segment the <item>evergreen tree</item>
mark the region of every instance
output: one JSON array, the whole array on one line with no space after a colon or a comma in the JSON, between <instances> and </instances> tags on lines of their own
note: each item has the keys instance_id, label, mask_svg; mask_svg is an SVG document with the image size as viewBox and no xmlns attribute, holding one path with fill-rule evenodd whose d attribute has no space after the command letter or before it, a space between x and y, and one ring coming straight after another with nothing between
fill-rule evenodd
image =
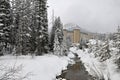
<instances>
[{"instance_id":1,"label":"evergreen tree","mask_svg":"<svg viewBox=\"0 0 120 80\"><path fill-rule=\"evenodd\" d=\"M39 55L44 54L42 53L47 53L48 51L48 27L47 12L47 0L36 0L35 5L36 3L35 7L36 15L36 31L37 29L36 34L36 40L37 44L36 49L36 54Z\"/></svg>"},{"instance_id":2,"label":"evergreen tree","mask_svg":"<svg viewBox=\"0 0 120 80\"><path fill-rule=\"evenodd\" d=\"M50 40L51 44L50 46L51 50L52 52L54 48L54 42L55 36L56 32L55 34L56 30L57 30L58 39L60 44L62 44L63 40L63 26L61 22L60 17L56 18L53 24L52 30L51 33L51 40L50 38L51 42Z\"/></svg>"},{"instance_id":3,"label":"evergreen tree","mask_svg":"<svg viewBox=\"0 0 120 80\"><path fill-rule=\"evenodd\" d=\"M31 24L31 19L32 21L31 17L32 13L31 4L32 3L31 0L12 0L12 5L14 20L13 19L14 25L13 30L12 34L13 32L14 38L12 38L16 41L14 43L16 50L16 54L20 55L21 54L26 54L30 51L29 40L30 35L29 28Z\"/></svg>"},{"instance_id":4,"label":"evergreen tree","mask_svg":"<svg viewBox=\"0 0 120 80\"><path fill-rule=\"evenodd\" d=\"M57 21L57 17L53 23L51 34L50 41L50 51L54 51L54 42L55 36L55 32L57 28L57 24L58 22Z\"/></svg>"},{"instance_id":5,"label":"evergreen tree","mask_svg":"<svg viewBox=\"0 0 120 80\"><path fill-rule=\"evenodd\" d=\"M99 57L99 53L98 55L99 51L100 47L101 47L97 39L96 42L92 47L92 52L96 54L93 54L96 56L94 57Z\"/></svg>"},{"instance_id":6,"label":"evergreen tree","mask_svg":"<svg viewBox=\"0 0 120 80\"><path fill-rule=\"evenodd\" d=\"M10 40L11 36L10 37L11 27L12 21L11 10L10 1L8 0L0 0L0 43L1 45L0 46L2 46L1 50L2 49L4 48L6 51L8 44L10 44Z\"/></svg>"},{"instance_id":7,"label":"evergreen tree","mask_svg":"<svg viewBox=\"0 0 120 80\"><path fill-rule=\"evenodd\" d=\"M63 55L63 52L66 50L62 48L64 47L65 49L65 46L63 42L63 27L59 16L58 19L57 17L54 24L53 31L51 37L51 42L52 44L50 45L54 44L53 45L53 47L54 53L55 53L59 45L58 53L59 52L58 56L59 55ZM53 38L54 42L52 43L52 39L53 37L54 39ZM54 31L55 29L55 33ZM52 51L52 48L51 49Z\"/></svg>"},{"instance_id":8,"label":"evergreen tree","mask_svg":"<svg viewBox=\"0 0 120 80\"><path fill-rule=\"evenodd\" d=\"M55 35L54 44L54 54L56 55L60 55L61 53L61 47L58 39L58 35L57 34ZM57 29L56 32L57 33Z\"/></svg>"},{"instance_id":9,"label":"evergreen tree","mask_svg":"<svg viewBox=\"0 0 120 80\"><path fill-rule=\"evenodd\" d=\"M110 58L111 58L111 56L109 48L109 42L107 40L106 42L100 50L99 49L98 55L100 58L101 63L102 62Z\"/></svg>"},{"instance_id":10,"label":"evergreen tree","mask_svg":"<svg viewBox=\"0 0 120 80\"><path fill-rule=\"evenodd\" d=\"M36 53L36 55L41 55L39 54L46 53L48 50L48 26L47 22L48 24L47 17L47 4L46 6L47 0L12 0L13 13L14 17L14 26L13 33L15 34L15 38L16 54L21 54Z\"/></svg>"},{"instance_id":11,"label":"evergreen tree","mask_svg":"<svg viewBox=\"0 0 120 80\"><path fill-rule=\"evenodd\" d=\"M58 35L58 39L60 43L61 46L63 42L63 25L62 25L60 17L58 17L58 26L59 24L58 28L58 32L57 30Z\"/></svg>"},{"instance_id":12,"label":"evergreen tree","mask_svg":"<svg viewBox=\"0 0 120 80\"><path fill-rule=\"evenodd\" d=\"M114 35L114 36L115 48L116 46L118 50L118 54L120 54L120 27L118 26L117 34L116 32Z\"/></svg>"},{"instance_id":13,"label":"evergreen tree","mask_svg":"<svg viewBox=\"0 0 120 80\"><path fill-rule=\"evenodd\" d=\"M100 47L101 47L98 40L95 40L94 44L93 42L92 44L89 40L88 47L89 51L88 52L93 54L95 56L93 57L98 57L99 53L98 55L99 51Z\"/></svg>"},{"instance_id":14,"label":"evergreen tree","mask_svg":"<svg viewBox=\"0 0 120 80\"><path fill-rule=\"evenodd\" d=\"M117 64L119 70L120 68L120 56L115 62L115 64Z\"/></svg>"},{"instance_id":15,"label":"evergreen tree","mask_svg":"<svg viewBox=\"0 0 120 80\"><path fill-rule=\"evenodd\" d=\"M114 34L114 38L115 46L118 50L117 53L117 57L118 57L115 62L117 65L119 70L120 68L120 55L119 57L120 53L120 26L118 26L117 33Z\"/></svg>"},{"instance_id":16,"label":"evergreen tree","mask_svg":"<svg viewBox=\"0 0 120 80\"><path fill-rule=\"evenodd\" d=\"M48 27L47 10L47 0L11 0L11 5L13 6L10 6L10 4L9 0L0 0L0 46L5 45L5 47L6 47L8 43L14 45L14 49L16 54L20 55L21 54L35 53L36 51L36 55L40 55L44 53L47 53L49 49L48 44ZM11 16L12 13L13 19L13 21L11 17ZM13 22L13 24L11 27L12 20Z\"/></svg>"}]
</instances>

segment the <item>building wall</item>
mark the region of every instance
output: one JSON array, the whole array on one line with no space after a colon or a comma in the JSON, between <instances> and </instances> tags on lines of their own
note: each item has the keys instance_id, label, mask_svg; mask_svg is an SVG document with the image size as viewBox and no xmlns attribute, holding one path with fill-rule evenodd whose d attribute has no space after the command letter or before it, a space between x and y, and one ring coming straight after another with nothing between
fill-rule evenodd
<instances>
[{"instance_id":1,"label":"building wall","mask_svg":"<svg viewBox=\"0 0 120 80\"><path fill-rule=\"evenodd\" d=\"M70 37L72 44L74 41L74 36L73 31L68 31L67 35L68 34L67 36Z\"/></svg>"},{"instance_id":2,"label":"building wall","mask_svg":"<svg viewBox=\"0 0 120 80\"><path fill-rule=\"evenodd\" d=\"M64 36L64 40L66 40L67 36L67 30L65 28L63 31Z\"/></svg>"},{"instance_id":3,"label":"building wall","mask_svg":"<svg viewBox=\"0 0 120 80\"><path fill-rule=\"evenodd\" d=\"M80 30L79 29L75 29L73 32L74 36L73 39L73 43L79 43L80 41Z\"/></svg>"},{"instance_id":4,"label":"building wall","mask_svg":"<svg viewBox=\"0 0 120 80\"><path fill-rule=\"evenodd\" d=\"M91 35L93 34L81 33L79 29L74 29L73 31L69 31L65 30L63 31L64 35L64 39L67 40L68 38L72 40L69 40L73 43L80 43L81 40L85 40L86 41L93 38L95 36Z\"/></svg>"},{"instance_id":5,"label":"building wall","mask_svg":"<svg viewBox=\"0 0 120 80\"><path fill-rule=\"evenodd\" d=\"M71 31L63 30L64 38L65 42L67 39L71 39L70 40L73 44L74 41L73 36L74 38L73 31Z\"/></svg>"}]
</instances>

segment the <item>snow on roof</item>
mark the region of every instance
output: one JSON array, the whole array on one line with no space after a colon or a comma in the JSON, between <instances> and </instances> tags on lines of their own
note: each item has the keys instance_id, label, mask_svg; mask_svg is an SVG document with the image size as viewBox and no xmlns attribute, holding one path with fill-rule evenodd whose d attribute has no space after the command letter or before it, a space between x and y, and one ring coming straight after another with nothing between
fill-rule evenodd
<instances>
[{"instance_id":1,"label":"snow on roof","mask_svg":"<svg viewBox=\"0 0 120 80\"><path fill-rule=\"evenodd\" d=\"M74 29L78 29L83 33L90 33L88 31L80 27L79 25L71 23L67 23L69 24L65 24L63 29L65 29L69 31L73 31Z\"/></svg>"}]
</instances>

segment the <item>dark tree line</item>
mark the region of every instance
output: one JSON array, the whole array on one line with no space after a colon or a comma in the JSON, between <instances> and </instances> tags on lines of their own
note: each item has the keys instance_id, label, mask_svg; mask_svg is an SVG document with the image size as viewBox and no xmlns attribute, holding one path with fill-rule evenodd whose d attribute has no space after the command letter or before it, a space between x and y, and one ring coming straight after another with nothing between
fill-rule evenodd
<instances>
[{"instance_id":1,"label":"dark tree line","mask_svg":"<svg viewBox=\"0 0 120 80\"><path fill-rule=\"evenodd\" d=\"M5 53L21 55L27 55L28 53L31 54L42 55L43 53L47 53L49 49L48 32L48 27L47 10L47 0L0 0L0 53L1 55Z\"/></svg>"}]
</instances>

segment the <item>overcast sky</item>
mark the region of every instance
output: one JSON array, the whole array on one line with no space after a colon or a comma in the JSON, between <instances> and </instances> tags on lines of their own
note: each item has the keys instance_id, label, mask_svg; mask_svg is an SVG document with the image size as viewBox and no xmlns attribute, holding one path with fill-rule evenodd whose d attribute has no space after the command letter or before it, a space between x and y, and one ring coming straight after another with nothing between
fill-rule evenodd
<instances>
[{"instance_id":1,"label":"overcast sky","mask_svg":"<svg viewBox=\"0 0 120 80\"><path fill-rule=\"evenodd\" d=\"M62 21L64 24L69 23L74 23L79 25L83 28L93 32L103 32L101 33L108 32L114 32L118 25L120 25L120 0L48 0L48 5L50 6L48 10L49 17L48 17L50 22L51 21L52 11L54 9L55 16L60 16Z\"/></svg>"}]
</instances>

